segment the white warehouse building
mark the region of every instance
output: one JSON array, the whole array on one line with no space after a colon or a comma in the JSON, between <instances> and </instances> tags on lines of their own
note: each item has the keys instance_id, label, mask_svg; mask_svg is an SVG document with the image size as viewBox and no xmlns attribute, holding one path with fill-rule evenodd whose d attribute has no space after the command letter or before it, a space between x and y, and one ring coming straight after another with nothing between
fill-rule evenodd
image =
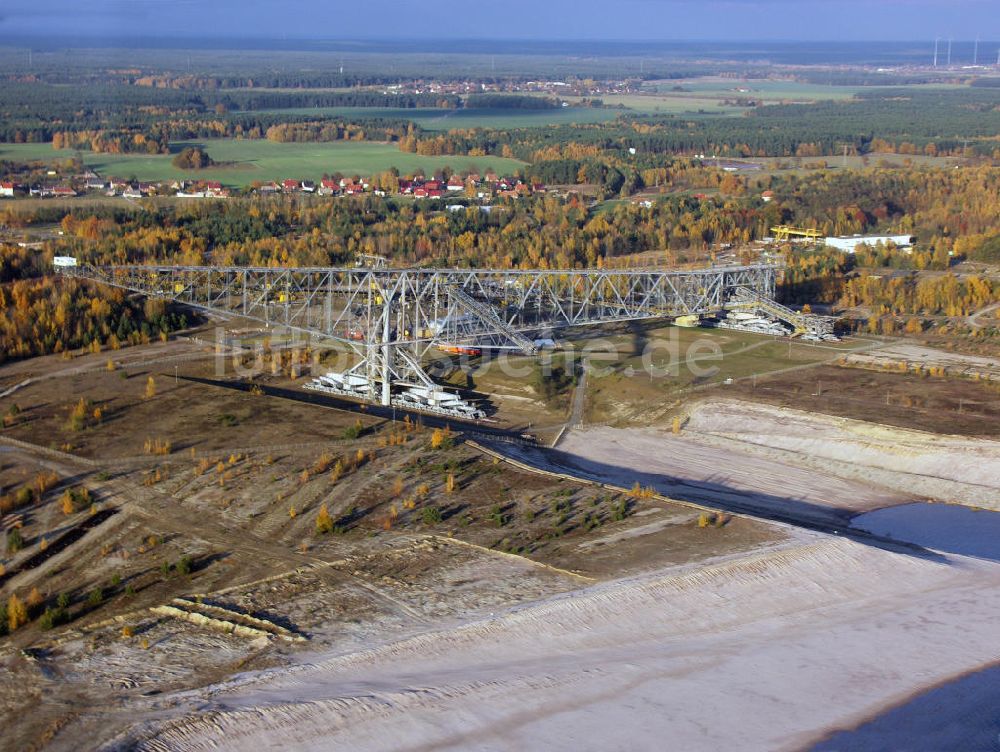
<instances>
[{"instance_id":1,"label":"white warehouse building","mask_svg":"<svg viewBox=\"0 0 1000 752\"><path fill-rule=\"evenodd\" d=\"M873 247L880 243L884 245L891 243L902 249L913 247L916 239L911 235L853 235L851 236L825 237L825 245L850 253L854 253L859 245L867 245Z\"/></svg>"}]
</instances>

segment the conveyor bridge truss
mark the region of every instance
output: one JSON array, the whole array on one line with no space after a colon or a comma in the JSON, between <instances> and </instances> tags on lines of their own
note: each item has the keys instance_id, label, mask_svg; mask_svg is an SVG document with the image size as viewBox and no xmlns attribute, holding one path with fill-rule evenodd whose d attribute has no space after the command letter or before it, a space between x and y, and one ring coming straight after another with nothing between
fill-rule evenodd
<instances>
[{"instance_id":1,"label":"conveyor bridge truss","mask_svg":"<svg viewBox=\"0 0 1000 752\"><path fill-rule=\"evenodd\" d=\"M351 267L329 268L121 265L82 265L58 268L62 274L89 279L146 295L171 299L207 311L246 318L336 341L355 350L360 359L351 371L366 379L369 391L365 398L385 405L393 404L393 392L407 388L436 388L420 364L431 349L496 348L533 354L535 335L560 328L707 313L721 309L738 290L773 300L777 267L763 264L678 270L518 270Z\"/></svg>"}]
</instances>

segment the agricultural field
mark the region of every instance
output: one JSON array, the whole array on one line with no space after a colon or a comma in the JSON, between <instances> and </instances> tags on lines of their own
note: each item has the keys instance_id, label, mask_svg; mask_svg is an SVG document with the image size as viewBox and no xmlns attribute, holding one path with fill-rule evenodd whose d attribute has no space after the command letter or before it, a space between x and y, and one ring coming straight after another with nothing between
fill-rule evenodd
<instances>
[{"instance_id":1,"label":"agricultural field","mask_svg":"<svg viewBox=\"0 0 1000 752\"><path fill-rule=\"evenodd\" d=\"M644 88L663 96L671 98L701 98L724 99L749 98L767 101L814 101L851 99L863 87L814 84L785 80L703 77L682 80L654 81L645 82Z\"/></svg>"},{"instance_id":2,"label":"agricultural field","mask_svg":"<svg viewBox=\"0 0 1000 752\"><path fill-rule=\"evenodd\" d=\"M196 145L204 147L215 162L223 164L200 170L181 170L171 164L172 155L117 155L82 152L83 164L103 175L114 175L146 181L181 179L218 180L227 185L240 186L256 181L270 181L290 177L318 180L325 174L337 172L367 176L395 167L404 175L419 172L429 173L446 166L458 171L464 170L512 172L523 163L498 157L426 156L402 152L394 145L370 142L282 143L261 140L216 139L197 142L178 142L171 145L173 151ZM0 144L0 158L20 161L65 159L77 154L71 150L53 150L49 144Z\"/></svg>"},{"instance_id":3,"label":"agricultural field","mask_svg":"<svg viewBox=\"0 0 1000 752\"><path fill-rule=\"evenodd\" d=\"M600 98L611 113L627 115L685 114L701 116L714 115L737 115L744 112L747 108L723 104L719 97L682 94L649 92L639 94L605 95ZM570 102L577 101L575 97L565 97Z\"/></svg>"},{"instance_id":4,"label":"agricultural field","mask_svg":"<svg viewBox=\"0 0 1000 752\"><path fill-rule=\"evenodd\" d=\"M319 117L380 118L411 121L429 131L446 131L454 129L481 128L529 128L557 124L579 124L609 122L623 113L615 109L583 107L550 108L534 110L497 108L493 109L480 108L468 109L349 107L315 108L298 108L275 110L261 110L262 113L289 115L305 115Z\"/></svg>"}]
</instances>

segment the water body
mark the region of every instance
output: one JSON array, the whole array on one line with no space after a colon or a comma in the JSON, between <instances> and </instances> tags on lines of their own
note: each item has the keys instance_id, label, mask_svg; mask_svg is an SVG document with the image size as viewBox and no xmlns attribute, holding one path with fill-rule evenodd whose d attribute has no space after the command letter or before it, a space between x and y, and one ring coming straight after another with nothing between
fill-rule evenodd
<instances>
[{"instance_id":1,"label":"water body","mask_svg":"<svg viewBox=\"0 0 1000 752\"><path fill-rule=\"evenodd\" d=\"M915 503L882 509L856 516L850 526L876 534L920 545L940 552L971 556L1000 562L1000 513L957 505L932 503Z\"/></svg>"},{"instance_id":2,"label":"water body","mask_svg":"<svg viewBox=\"0 0 1000 752\"><path fill-rule=\"evenodd\" d=\"M1000 749L1000 663L936 687L855 728L837 731L811 748L812 752L870 752L896 750L911 752L942 752L946 750L961 750L965 752L995 752Z\"/></svg>"},{"instance_id":3,"label":"water body","mask_svg":"<svg viewBox=\"0 0 1000 752\"><path fill-rule=\"evenodd\" d=\"M911 752L941 752L945 750L961 750L965 752L998 752L1000 748L1000 662L922 692L880 715L853 728L835 731L811 748L812 752L870 752L896 750ZM957 505L930 503L916 503L878 510L852 519L852 527L924 546L940 552L1000 561L1000 513Z\"/></svg>"}]
</instances>

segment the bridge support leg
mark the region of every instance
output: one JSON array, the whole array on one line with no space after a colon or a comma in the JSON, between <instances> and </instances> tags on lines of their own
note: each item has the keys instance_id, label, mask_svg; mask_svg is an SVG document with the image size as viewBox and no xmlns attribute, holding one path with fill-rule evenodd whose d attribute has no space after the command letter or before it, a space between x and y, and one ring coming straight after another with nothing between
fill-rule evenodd
<instances>
[{"instance_id":1,"label":"bridge support leg","mask_svg":"<svg viewBox=\"0 0 1000 752\"><path fill-rule=\"evenodd\" d=\"M391 403L391 381L392 373L391 366L393 353L390 341L391 334L390 323L390 308L387 301L382 313L382 354L381 375L382 379L381 396L381 404L388 407Z\"/></svg>"}]
</instances>

